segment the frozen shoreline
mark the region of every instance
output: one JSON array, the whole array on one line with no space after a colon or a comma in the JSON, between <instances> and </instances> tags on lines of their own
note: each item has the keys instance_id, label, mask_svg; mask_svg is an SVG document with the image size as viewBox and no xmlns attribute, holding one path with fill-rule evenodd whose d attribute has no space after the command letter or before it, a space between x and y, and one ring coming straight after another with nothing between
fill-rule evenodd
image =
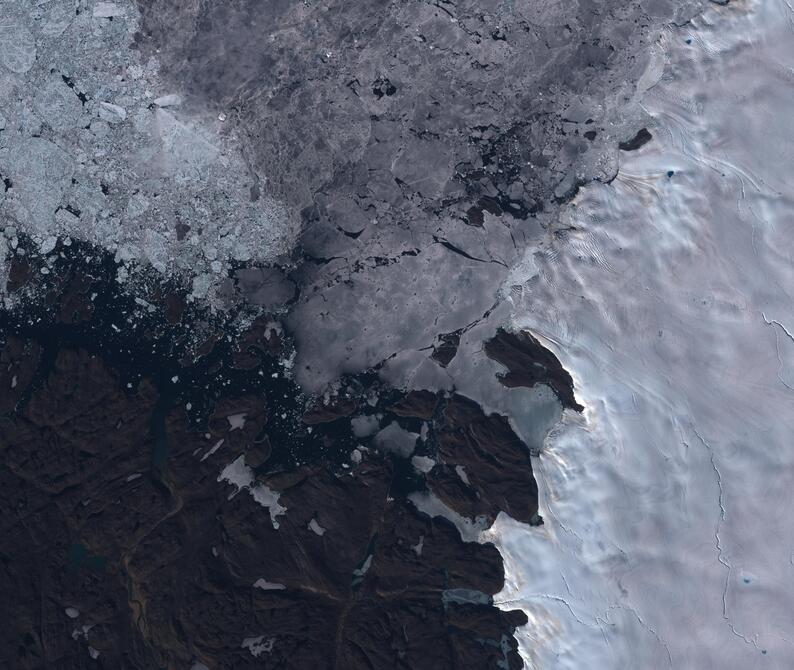
<instances>
[{"instance_id":1,"label":"frozen shoreline","mask_svg":"<svg viewBox=\"0 0 794 670\"><path fill-rule=\"evenodd\" d=\"M750 668L794 666L794 642L784 627L794 603L794 522L783 510L794 474L790 439L794 425L794 308L791 301L794 191L787 172L794 152L787 109L794 109L791 73L794 66L793 11L784 0L713 6L690 24L669 32L669 62L661 82L643 96L643 105L655 119L654 140L639 151L624 154L619 175L612 184L586 186L559 226L563 238L532 253L513 273L524 292L515 300L514 325L539 333L575 378L577 396L587 409L582 418L568 412L547 440L536 466L545 526L530 529L502 516L486 537L496 542L505 559L507 582L498 602L527 611L531 623L518 633L528 668Z\"/></svg>"}]
</instances>

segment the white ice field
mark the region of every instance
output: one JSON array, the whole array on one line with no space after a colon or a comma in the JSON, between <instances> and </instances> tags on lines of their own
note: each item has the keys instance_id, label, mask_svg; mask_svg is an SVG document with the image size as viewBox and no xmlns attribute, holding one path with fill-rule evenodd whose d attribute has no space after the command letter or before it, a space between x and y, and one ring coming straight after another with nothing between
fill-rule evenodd
<instances>
[{"instance_id":1,"label":"white ice field","mask_svg":"<svg viewBox=\"0 0 794 670\"><path fill-rule=\"evenodd\" d=\"M639 151L623 155L619 176L610 185L588 185L567 212L559 228L572 227L563 238L532 252L513 277L524 286L524 301L515 305L515 324L542 335L575 378L578 400L588 407L583 417L566 413L535 462L545 526L527 528L502 516L489 534L505 556L509 580L499 599L505 608L523 607L531 622L519 631L527 667L547 669L653 669L740 670L794 668L794 300L794 11L787 0L754 0L712 8L688 25L670 30L663 40L667 61L661 80L643 96L642 104L655 120L654 140Z\"/></svg>"}]
</instances>

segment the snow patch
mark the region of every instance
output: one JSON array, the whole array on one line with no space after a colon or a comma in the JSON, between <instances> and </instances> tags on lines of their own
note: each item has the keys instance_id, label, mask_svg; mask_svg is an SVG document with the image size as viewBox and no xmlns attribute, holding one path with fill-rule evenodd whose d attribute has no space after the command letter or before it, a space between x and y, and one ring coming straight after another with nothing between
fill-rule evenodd
<instances>
[{"instance_id":1,"label":"snow patch","mask_svg":"<svg viewBox=\"0 0 794 670\"><path fill-rule=\"evenodd\" d=\"M226 417L229 424L229 431L241 430L245 427L247 413L237 413Z\"/></svg>"},{"instance_id":2,"label":"snow patch","mask_svg":"<svg viewBox=\"0 0 794 670\"><path fill-rule=\"evenodd\" d=\"M242 490L247 490L256 502L268 509L274 529L280 528L276 517L284 514L288 509L278 503L280 495L261 482L256 481L253 470L245 464L244 455L241 455L223 469L216 481L225 481L235 486L236 490L229 495L227 499L231 499Z\"/></svg>"},{"instance_id":3,"label":"snow patch","mask_svg":"<svg viewBox=\"0 0 794 670\"><path fill-rule=\"evenodd\" d=\"M313 532L319 536L323 536L327 530L321 526L316 520L317 519L312 518L307 527Z\"/></svg>"},{"instance_id":4,"label":"snow patch","mask_svg":"<svg viewBox=\"0 0 794 670\"><path fill-rule=\"evenodd\" d=\"M465 542L478 542L483 531L488 528L488 521L483 517L478 517L473 520L466 518L454 511L433 494L426 492L408 494L408 498L419 511L431 517L442 517L454 524Z\"/></svg>"},{"instance_id":5,"label":"snow patch","mask_svg":"<svg viewBox=\"0 0 794 670\"><path fill-rule=\"evenodd\" d=\"M257 657L264 653L270 653L274 646L276 639L275 637L265 638L264 634L259 636L246 638L241 642L241 647L249 650L252 656Z\"/></svg>"},{"instance_id":6,"label":"snow patch","mask_svg":"<svg viewBox=\"0 0 794 670\"><path fill-rule=\"evenodd\" d=\"M254 583L252 587L257 588L264 590L282 590L286 589L285 585L278 583L269 582L263 578L258 578Z\"/></svg>"}]
</instances>

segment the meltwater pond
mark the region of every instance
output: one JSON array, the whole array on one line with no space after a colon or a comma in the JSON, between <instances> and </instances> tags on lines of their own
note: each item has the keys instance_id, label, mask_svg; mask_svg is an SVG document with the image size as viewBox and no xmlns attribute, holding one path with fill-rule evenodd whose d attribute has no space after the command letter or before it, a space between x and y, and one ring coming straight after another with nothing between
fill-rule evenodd
<instances>
[{"instance_id":1,"label":"meltwater pond","mask_svg":"<svg viewBox=\"0 0 794 670\"><path fill-rule=\"evenodd\" d=\"M624 156L616 180L584 188L546 245L534 251L514 273L515 324L541 335L573 375L584 416L567 412L536 462L545 526L531 529L501 517L490 534L505 556L508 581L499 598L505 607L526 609L531 623L520 631L526 664L532 668L659 668L738 669L794 667L794 516L790 512L794 479L794 249L794 12L787 0L769 0L713 6L698 19L663 36L668 59L661 80L644 95L641 103L654 120L652 142Z\"/></svg>"}]
</instances>

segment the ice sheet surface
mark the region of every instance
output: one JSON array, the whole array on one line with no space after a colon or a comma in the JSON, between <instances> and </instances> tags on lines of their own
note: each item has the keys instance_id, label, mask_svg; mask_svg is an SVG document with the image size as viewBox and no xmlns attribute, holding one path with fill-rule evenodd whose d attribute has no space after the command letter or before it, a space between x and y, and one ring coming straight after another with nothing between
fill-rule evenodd
<instances>
[{"instance_id":1,"label":"ice sheet surface","mask_svg":"<svg viewBox=\"0 0 794 670\"><path fill-rule=\"evenodd\" d=\"M644 105L657 122L652 143L625 155L616 181L586 187L561 221L558 234L515 269L515 323L543 336L576 380L578 399L588 407L583 417L565 414L536 463L546 525L530 529L501 516L492 533L505 557L509 580L500 598L506 608L520 606L530 614L530 624L520 632L528 668L656 668L741 669L794 667L794 517L789 511L794 473L794 322L792 254L794 247L794 125L790 111L794 109L794 12L786 0L770 0L717 7L666 36L669 61L662 80L644 95Z\"/></svg>"}]
</instances>

